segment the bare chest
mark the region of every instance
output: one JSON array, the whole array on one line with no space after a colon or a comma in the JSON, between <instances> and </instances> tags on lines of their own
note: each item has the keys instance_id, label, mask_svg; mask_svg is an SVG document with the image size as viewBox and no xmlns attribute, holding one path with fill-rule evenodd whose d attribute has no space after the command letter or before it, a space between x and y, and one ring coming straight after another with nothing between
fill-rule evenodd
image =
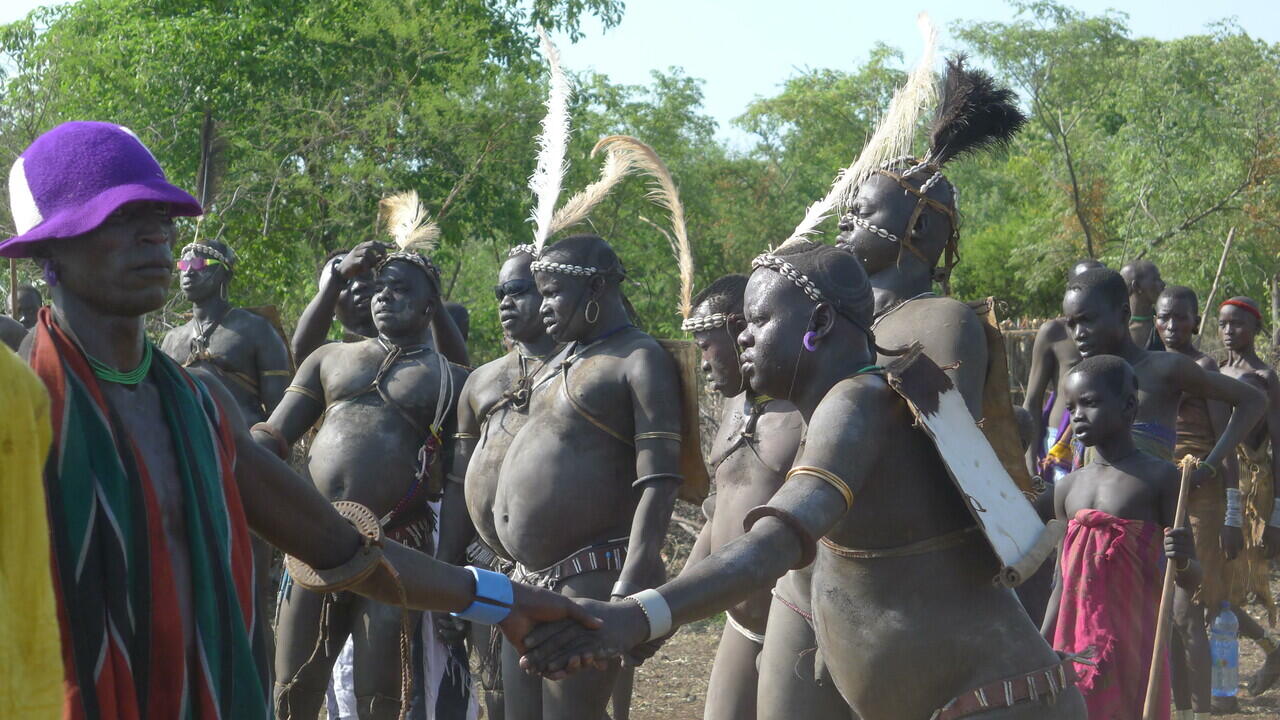
<instances>
[{"instance_id":1,"label":"bare chest","mask_svg":"<svg viewBox=\"0 0 1280 720\"><path fill-rule=\"evenodd\" d=\"M331 407L339 403L353 403L377 406L389 406L393 409L407 414L425 425L434 419L441 394L442 379L447 385L448 379L441 371L446 369L431 366L439 364L434 354L421 354L397 359L384 369L383 364L385 357L367 354L339 359L321 374L326 403Z\"/></svg>"}]
</instances>

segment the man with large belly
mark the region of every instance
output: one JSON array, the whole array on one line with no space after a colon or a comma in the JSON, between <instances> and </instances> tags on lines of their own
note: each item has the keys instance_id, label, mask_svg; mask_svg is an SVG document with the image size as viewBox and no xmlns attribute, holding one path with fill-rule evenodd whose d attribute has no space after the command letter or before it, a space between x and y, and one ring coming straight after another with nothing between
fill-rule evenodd
<instances>
[{"instance_id":1,"label":"man with large belly","mask_svg":"<svg viewBox=\"0 0 1280 720\"><path fill-rule=\"evenodd\" d=\"M529 401L538 377L547 377L546 369L559 347L547 333L540 314L541 300L528 265L533 261L531 245L514 247L500 270L494 293L499 305L499 319L513 349L508 354L474 370L463 387L459 403L455 450L442 505L441 537L438 558L458 565L466 562L509 574L513 566L512 556L500 543L493 512L502 463L517 432L529 418ZM502 685L500 637L492 633L489 626L473 625L470 629L473 646L477 651L488 715L495 720L502 720L504 707ZM442 620L442 626L452 625L451 620Z\"/></svg>"},{"instance_id":2,"label":"man with large belly","mask_svg":"<svg viewBox=\"0 0 1280 720\"><path fill-rule=\"evenodd\" d=\"M624 268L611 247L599 236L577 234L546 248L531 266L542 299L541 312L547 331L556 341L569 343L549 382L532 394L528 421L519 429L502 463L492 513L497 540L516 563L512 579L553 589L570 596L605 600L657 585L664 577L660 552L681 479L679 462L681 431L679 383L674 360L653 338L631 325L620 288ZM602 717L618 672L616 664L559 682L546 682L519 673L513 648L504 647L506 719L595 720Z\"/></svg>"},{"instance_id":3,"label":"man with large belly","mask_svg":"<svg viewBox=\"0 0 1280 720\"><path fill-rule=\"evenodd\" d=\"M747 532L660 589L635 593L625 602L606 604L582 601L606 621L602 630L586 634L554 627L534 630L524 662L529 668L552 674L623 651L679 625L735 605L794 568L814 563L812 598L819 650L836 686L864 720L965 717L1082 720L1083 702L1069 681L1070 671L1040 636L1011 591L991 583L998 565L929 437L916 424L914 414L877 368L871 332L872 290L858 261L846 252L817 243L793 240L775 253L758 256L746 293L746 328L739 337L744 371L754 392L790 399L807 421L808 434L782 488L768 502L747 513ZM951 389L943 374L933 366L934 380Z\"/></svg>"},{"instance_id":4,"label":"man with large belly","mask_svg":"<svg viewBox=\"0 0 1280 720\"><path fill-rule=\"evenodd\" d=\"M319 491L329 499L360 502L376 513L389 537L430 554L435 519L427 500L441 482L442 456L453 443L444 430L467 372L427 347L431 318L439 306L438 274L433 265L417 253L391 253L378 266L371 308L379 336L362 342L322 345L307 358L269 422L291 444L320 420L324 420L309 448L307 471ZM279 612L277 654L277 718L309 718L317 714L333 663L347 636L353 634L355 695L361 718L396 718L400 711L402 617L400 609L347 594L314 594L286 581Z\"/></svg>"}]
</instances>

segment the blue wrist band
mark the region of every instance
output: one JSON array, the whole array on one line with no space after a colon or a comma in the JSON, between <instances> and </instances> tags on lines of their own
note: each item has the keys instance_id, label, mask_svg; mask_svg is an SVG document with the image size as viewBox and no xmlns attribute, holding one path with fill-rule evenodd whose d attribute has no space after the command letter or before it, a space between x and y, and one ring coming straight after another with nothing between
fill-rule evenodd
<instances>
[{"instance_id":1,"label":"blue wrist band","mask_svg":"<svg viewBox=\"0 0 1280 720\"><path fill-rule=\"evenodd\" d=\"M509 578L502 574L471 566L465 566L475 579L475 600L462 612L450 613L455 617L476 623L493 625L503 621L510 613L513 600L513 587Z\"/></svg>"}]
</instances>

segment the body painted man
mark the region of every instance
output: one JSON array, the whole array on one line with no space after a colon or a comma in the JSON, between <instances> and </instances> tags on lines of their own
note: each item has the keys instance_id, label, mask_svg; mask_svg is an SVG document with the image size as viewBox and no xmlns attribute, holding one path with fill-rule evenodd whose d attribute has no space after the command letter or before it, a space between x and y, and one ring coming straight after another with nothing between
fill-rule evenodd
<instances>
[{"instance_id":1,"label":"body painted man","mask_svg":"<svg viewBox=\"0 0 1280 720\"><path fill-rule=\"evenodd\" d=\"M812 600L819 648L835 685L864 720L967 717L1083 720L1083 701L1071 684L1070 663L1051 651L1010 590L992 584L993 557L930 438L916 426L912 411L881 373L870 328L873 291L858 261L840 249L795 239L776 252L756 258L745 301L746 328L739 337L744 373L755 392L789 399L807 420L808 432L786 482L770 501L747 513L747 532L669 583L610 605L581 601L604 617L605 627L585 634L551 625L530 635L526 667L554 675L629 649L674 627L731 607L767 587L792 568L814 564ZM952 386L937 366L917 354L937 392Z\"/></svg>"},{"instance_id":2,"label":"body painted man","mask_svg":"<svg viewBox=\"0 0 1280 720\"><path fill-rule=\"evenodd\" d=\"M705 523L684 567L687 573L703 559L743 533L743 520L750 509L768 501L781 485L787 469L794 460L803 429L801 417L790 403L753 392L742 375L737 337L744 327L743 302L747 278L737 274L719 278L693 298L691 316L682 323L701 351L707 384L724 397L723 413L709 454L716 492L704 502ZM770 707L780 707L812 720L833 716L821 711L822 688L814 682L794 682L798 652L766 652L772 593L762 591L730 609L712 667L703 720L725 720L756 717L758 704L762 717L776 714ZM848 718L848 707L828 685L826 695L834 695L834 705Z\"/></svg>"}]
</instances>

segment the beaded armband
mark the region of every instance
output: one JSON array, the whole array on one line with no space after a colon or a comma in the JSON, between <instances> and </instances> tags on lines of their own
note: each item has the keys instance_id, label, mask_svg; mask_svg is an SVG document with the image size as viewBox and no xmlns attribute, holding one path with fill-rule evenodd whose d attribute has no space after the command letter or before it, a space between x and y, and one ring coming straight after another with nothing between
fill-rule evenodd
<instances>
[{"instance_id":1,"label":"beaded armband","mask_svg":"<svg viewBox=\"0 0 1280 720\"><path fill-rule=\"evenodd\" d=\"M1237 528L1241 528L1243 524L1242 497L1241 491L1237 488L1226 488L1225 493L1226 503L1224 521L1225 526Z\"/></svg>"}]
</instances>

